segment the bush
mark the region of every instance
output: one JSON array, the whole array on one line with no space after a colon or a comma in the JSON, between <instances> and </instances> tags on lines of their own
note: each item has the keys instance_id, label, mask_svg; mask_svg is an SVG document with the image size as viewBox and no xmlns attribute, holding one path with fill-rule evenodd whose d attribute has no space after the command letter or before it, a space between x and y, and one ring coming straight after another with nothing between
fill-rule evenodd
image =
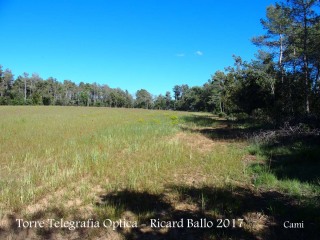
<instances>
[{"instance_id":1,"label":"bush","mask_svg":"<svg viewBox=\"0 0 320 240\"><path fill-rule=\"evenodd\" d=\"M223 118L227 117L227 114L223 112L220 112L218 115L219 118Z\"/></svg>"},{"instance_id":2,"label":"bush","mask_svg":"<svg viewBox=\"0 0 320 240\"><path fill-rule=\"evenodd\" d=\"M41 93L34 93L32 96L32 104L34 105L38 105L42 104L42 98L40 94Z\"/></svg>"},{"instance_id":3,"label":"bush","mask_svg":"<svg viewBox=\"0 0 320 240\"><path fill-rule=\"evenodd\" d=\"M238 113L235 113L234 115L237 120L247 120L249 117L250 116L246 113L242 112Z\"/></svg>"},{"instance_id":4,"label":"bush","mask_svg":"<svg viewBox=\"0 0 320 240\"><path fill-rule=\"evenodd\" d=\"M0 97L0 105L7 105L8 103L6 98L4 97Z\"/></svg>"},{"instance_id":5,"label":"bush","mask_svg":"<svg viewBox=\"0 0 320 240\"><path fill-rule=\"evenodd\" d=\"M33 105L33 103L32 99L26 99L25 105Z\"/></svg>"},{"instance_id":6,"label":"bush","mask_svg":"<svg viewBox=\"0 0 320 240\"><path fill-rule=\"evenodd\" d=\"M57 99L55 102L55 105L59 106L63 106L64 105L62 100L61 99Z\"/></svg>"},{"instance_id":7,"label":"bush","mask_svg":"<svg viewBox=\"0 0 320 240\"><path fill-rule=\"evenodd\" d=\"M15 105L24 105L24 99L22 98L14 98L16 99L12 99L10 103L10 104Z\"/></svg>"},{"instance_id":8,"label":"bush","mask_svg":"<svg viewBox=\"0 0 320 240\"><path fill-rule=\"evenodd\" d=\"M267 114L263 111L264 110L259 108L254 110L253 109L252 116L253 118L259 120L264 120L268 119L268 118Z\"/></svg>"},{"instance_id":9,"label":"bush","mask_svg":"<svg viewBox=\"0 0 320 240\"><path fill-rule=\"evenodd\" d=\"M44 96L43 98L42 96L43 105L50 105L51 103L51 98L46 96Z\"/></svg>"}]
</instances>

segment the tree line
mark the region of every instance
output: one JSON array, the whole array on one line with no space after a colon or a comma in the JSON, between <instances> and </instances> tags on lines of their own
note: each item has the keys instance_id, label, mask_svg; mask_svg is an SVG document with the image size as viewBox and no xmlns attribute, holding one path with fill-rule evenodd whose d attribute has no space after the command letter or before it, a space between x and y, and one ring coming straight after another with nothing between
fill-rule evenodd
<instances>
[{"instance_id":1,"label":"tree line","mask_svg":"<svg viewBox=\"0 0 320 240\"><path fill-rule=\"evenodd\" d=\"M207 83L202 87L190 87L187 85L177 85L173 87L174 97L169 90L163 95L154 96L145 89L139 89L133 97L127 90L123 90L119 88L110 88L107 84L89 83L80 82L78 85L70 80L65 80L61 82L54 78L42 79L39 75L34 73L30 76L27 72L20 75L15 79L13 74L10 69L3 70L0 64L0 105L52 105L75 106L92 106L136 108L172 110L199 111L214 111L215 107L215 102L211 99L216 87L214 83Z\"/></svg>"},{"instance_id":2,"label":"tree line","mask_svg":"<svg viewBox=\"0 0 320 240\"><path fill-rule=\"evenodd\" d=\"M43 79L35 73L30 76L26 73L15 78L9 69L3 71L0 66L0 105L61 105L84 106L131 107L154 109L166 109L190 111L206 111L229 115L243 115L279 121L306 116L320 116L320 20L319 13L320 4L318 0L287 0L270 5L266 10L266 17L260 20L266 34L252 38L253 44L257 45L259 49L254 59L249 62L245 61L239 56L234 56L234 65L227 67L222 71L215 72L208 81L201 86L175 85L172 90L173 96L169 90L164 95L153 96L145 89L138 90L134 97L125 90L118 88L111 88L107 85L83 83L77 84L69 80L60 82L53 78Z\"/></svg>"}]
</instances>

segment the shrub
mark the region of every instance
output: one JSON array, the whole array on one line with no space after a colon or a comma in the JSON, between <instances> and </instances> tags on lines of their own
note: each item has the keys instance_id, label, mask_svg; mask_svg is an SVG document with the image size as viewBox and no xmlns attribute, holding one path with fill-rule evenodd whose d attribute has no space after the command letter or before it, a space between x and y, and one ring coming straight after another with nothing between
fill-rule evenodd
<instances>
[{"instance_id":1,"label":"shrub","mask_svg":"<svg viewBox=\"0 0 320 240\"><path fill-rule=\"evenodd\" d=\"M219 118L224 118L228 115L226 113L222 112L221 112L218 114Z\"/></svg>"},{"instance_id":2,"label":"shrub","mask_svg":"<svg viewBox=\"0 0 320 240\"><path fill-rule=\"evenodd\" d=\"M249 117L250 116L246 113L242 112L238 113L235 113L234 115L237 120L247 120Z\"/></svg>"}]
</instances>

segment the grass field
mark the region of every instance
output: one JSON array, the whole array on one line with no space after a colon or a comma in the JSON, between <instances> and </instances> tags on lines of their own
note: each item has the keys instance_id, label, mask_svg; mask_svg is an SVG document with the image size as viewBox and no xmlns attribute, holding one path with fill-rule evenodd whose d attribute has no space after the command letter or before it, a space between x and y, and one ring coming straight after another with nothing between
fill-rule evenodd
<instances>
[{"instance_id":1,"label":"grass field","mask_svg":"<svg viewBox=\"0 0 320 240\"><path fill-rule=\"evenodd\" d=\"M0 238L9 239L51 239L225 239L253 239L280 238L284 236L299 239L306 236L310 239L319 234L319 179L314 171L319 165L318 161L313 162L301 178L295 177L294 172L290 175L283 171L286 165L271 165L270 161L276 156L286 153L285 146L276 146L274 150L250 144L244 136L251 130L248 126L222 120L206 114L196 114L168 111L157 111L137 109L121 109L74 107L0 107ZM87 227L71 229L67 227L49 227L47 219L70 221L85 221L89 219L101 223L106 219L119 222L119 219L133 223L137 223L137 227L119 227L114 230L110 227ZM196 220L203 219L219 224L219 219L226 224L221 227L193 228L150 228L150 219L158 219L162 221ZM304 222L304 229L283 229L283 221ZM46 219L44 228L27 225L42 221ZM317 159L319 148L315 145L310 151L315 154L310 157ZM302 179L303 176L310 176L310 170L315 176L311 179ZM24 219L26 228L22 227L18 219Z\"/></svg>"}]
</instances>

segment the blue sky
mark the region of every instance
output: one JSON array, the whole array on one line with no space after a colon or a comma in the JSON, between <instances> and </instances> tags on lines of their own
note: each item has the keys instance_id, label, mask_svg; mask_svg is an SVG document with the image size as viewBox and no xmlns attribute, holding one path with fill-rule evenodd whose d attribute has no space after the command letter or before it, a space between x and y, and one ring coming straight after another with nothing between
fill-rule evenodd
<instances>
[{"instance_id":1,"label":"blue sky","mask_svg":"<svg viewBox=\"0 0 320 240\"><path fill-rule=\"evenodd\" d=\"M275 1L261 0L257 1L247 0L233 0L225 1L203 0L87 0L0 0L0 26L1 30L0 45L0 63L5 69L10 68L16 77L24 72L37 73L43 78L54 77L59 81L68 79L77 83L82 82L106 84L112 87L119 87L134 94L138 90L143 88L155 95L169 91L177 84L186 84L190 86L203 85L215 71L220 70L233 64L232 54L239 55L246 60L252 59L257 49L250 41L252 37L264 33L259 20L265 16L265 8Z\"/></svg>"}]
</instances>

